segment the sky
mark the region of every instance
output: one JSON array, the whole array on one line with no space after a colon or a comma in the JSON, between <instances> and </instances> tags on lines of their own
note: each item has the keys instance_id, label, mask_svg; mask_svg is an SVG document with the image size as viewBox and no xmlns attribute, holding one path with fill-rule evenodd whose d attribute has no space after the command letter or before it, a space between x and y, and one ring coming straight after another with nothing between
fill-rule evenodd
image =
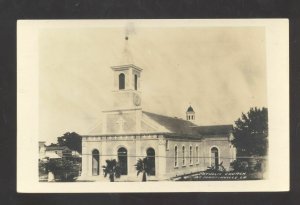
<instances>
[{"instance_id":1,"label":"sky","mask_svg":"<svg viewBox=\"0 0 300 205\"><path fill-rule=\"evenodd\" d=\"M247 112L252 107L267 107L266 86L266 69L265 30L261 27L146 27L130 25L126 27L58 28L43 28L39 34L39 130L40 140L49 142L56 142L56 138L67 132L76 132L80 134L87 134L94 126L100 122L103 110L110 108L112 103L113 77L113 72L110 67L125 64L132 63L143 69L141 76L142 109L147 111L174 117L185 118L185 112L190 104L196 113L196 124L202 125L232 124L240 117L242 112ZM124 40L127 35L128 41Z\"/></svg>"}]
</instances>

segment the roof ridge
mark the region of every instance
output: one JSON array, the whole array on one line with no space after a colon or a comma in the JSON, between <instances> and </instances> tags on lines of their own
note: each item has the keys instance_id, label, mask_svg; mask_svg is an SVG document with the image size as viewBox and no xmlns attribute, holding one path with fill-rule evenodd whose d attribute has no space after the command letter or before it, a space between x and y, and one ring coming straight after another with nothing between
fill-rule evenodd
<instances>
[{"instance_id":1,"label":"roof ridge","mask_svg":"<svg viewBox=\"0 0 300 205\"><path fill-rule=\"evenodd\" d=\"M215 125L200 125L196 127L217 127L228 126L232 126L233 128L233 124L219 124Z\"/></svg>"},{"instance_id":2,"label":"roof ridge","mask_svg":"<svg viewBox=\"0 0 300 205\"><path fill-rule=\"evenodd\" d=\"M174 119L183 121L188 122L195 125L196 127L197 125L187 120L177 117L173 117L165 115L155 113L146 111L142 111L142 112L148 114L146 113L151 114L164 117Z\"/></svg>"}]
</instances>

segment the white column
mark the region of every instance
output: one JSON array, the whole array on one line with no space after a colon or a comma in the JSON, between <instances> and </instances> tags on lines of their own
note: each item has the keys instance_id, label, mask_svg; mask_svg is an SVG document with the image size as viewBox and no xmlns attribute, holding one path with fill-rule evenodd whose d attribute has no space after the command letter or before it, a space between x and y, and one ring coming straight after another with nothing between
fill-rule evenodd
<instances>
[{"instance_id":1,"label":"white column","mask_svg":"<svg viewBox=\"0 0 300 205\"><path fill-rule=\"evenodd\" d=\"M87 171L88 167L88 160L87 149L86 145L87 147L86 139L84 136L82 139L82 171L81 176L87 176L88 170Z\"/></svg>"},{"instance_id":2,"label":"white column","mask_svg":"<svg viewBox=\"0 0 300 205\"><path fill-rule=\"evenodd\" d=\"M157 167L156 170L158 179L164 179L166 176L166 145L166 141L163 136L164 135L160 135L159 137L158 144L158 148L156 160L159 163L156 163Z\"/></svg>"},{"instance_id":3,"label":"white column","mask_svg":"<svg viewBox=\"0 0 300 205\"><path fill-rule=\"evenodd\" d=\"M86 154L87 158L87 172L88 174L86 175L91 176L92 176L92 150L88 149L87 150Z\"/></svg>"},{"instance_id":4,"label":"white column","mask_svg":"<svg viewBox=\"0 0 300 205\"><path fill-rule=\"evenodd\" d=\"M135 159L135 163L137 163L138 159L143 159L141 149L141 136L139 135L137 135L135 141L135 155L136 155ZM136 176L136 170L134 165L134 170Z\"/></svg>"},{"instance_id":5,"label":"white column","mask_svg":"<svg viewBox=\"0 0 300 205\"><path fill-rule=\"evenodd\" d=\"M103 136L101 140L100 158L100 164L101 166L100 171L100 175L103 175L103 171L102 166L105 166L106 164L106 159L109 158L105 155L107 155L107 149L106 151L107 143L107 136Z\"/></svg>"}]
</instances>

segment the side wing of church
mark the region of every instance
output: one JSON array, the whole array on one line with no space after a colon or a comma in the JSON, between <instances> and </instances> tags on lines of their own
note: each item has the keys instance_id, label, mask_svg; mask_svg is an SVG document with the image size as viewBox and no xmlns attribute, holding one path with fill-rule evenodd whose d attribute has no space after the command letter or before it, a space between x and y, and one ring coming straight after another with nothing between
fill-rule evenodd
<instances>
[{"instance_id":1,"label":"side wing of church","mask_svg":"<svg viewBox=\"0 0 300 205\"><path fill-rule=\"evenodd\" d=\"M195 113L191 105L186 112L186 120L166 116L144 111L142 107L140 85L140 81L142 69L132 64L111 67L114 74L114 89L112 93L114 98L112 109L103 111L103 117L101 125L97 127L89 134L82 137L82 170L81 179L85 179L98 181L105 180L103 174L102 166L106 164L106 159L116 159L121 167L121 174L120 181L140 181L135 166L138 159L148 158L150 170L148 180L158 181L163 180L172 180L172 178L181 176L206 170L209 167L223 165L226 170L229 170L230 162L235 159L235 149L231 143L232 135L232 125L200 126L194 124L195 118Z\"/></svg>"}]
</instances>

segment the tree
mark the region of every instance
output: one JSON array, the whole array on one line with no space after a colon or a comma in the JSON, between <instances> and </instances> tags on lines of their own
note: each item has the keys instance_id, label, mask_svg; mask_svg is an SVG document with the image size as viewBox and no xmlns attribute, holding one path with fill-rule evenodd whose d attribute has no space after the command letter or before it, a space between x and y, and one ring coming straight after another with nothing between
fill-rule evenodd
<instances>
[{"instance_id":1,"label":"tree","mask_svg":"<svg viewBox=\"0 0 300 205\"><path fill-rule=\"evenodd\" d=\"M47 172L52 172L54 175L56 179L63 181L74 181L78 175L79 173L79 166L77 165L72 161L65 159L52 159L47 162L44 165Z\"/></svg>"},{"instance_id":2,"label":"tree","mask_svg":"<svg viewBox=\"0 0 300 205\"><path fill-rule=\"evenodd\" d=\"M109 175L110 182L114 182L114 178L117 177L115 178L120 178L121 174L121 169L119 165L115 159L111 159L113 160L106 160L106 164L107 164L106 166L102 166L103 168L104 173L104 177L107 177L105 176Z\"/></svg>"},{"instance_id":3,"label":"tree","mask_svg":"<svg viewBox=\"0 0 300 205\"><path fill-rule=\"evenodd\" d=\"M62 136L57 138L58 144L58 145L63 146L67 146L69 149L77 151L81 154L82 152L82 139L80 135L75 132L70 133L69 131Z\"/></svg>"},{"instance_id":4,"label":"tree","mask_svg":"<svg viewBox=\"0 0 300 205\"><path fill-rule=\"evenodd\" d=\"M233 130L233 134L234 138L232 142L235 146L237 148L237 152L238 156L265 156L267 152L268 140L268 113L267 108L262 108L260 109L255 107L250 109L247 114L242 113L242 117L235 121L235 126Z\"/></svg>"},{"instance_id":5,"label":"tree","mask_svg":"<svg viewBox=\"0 0 300 205\"><path fill-rule=\"evenodd\" d=\"M151 171L151 169L149 165L149 161L147 157L146 157L142 159L138 159L137 164L135 164L135 165L137 172L137 176L141 173L143 174L142 181L142 182L146 182L147 180L146 174L147 175L149 175Z\"/></svg>"}]
</instances>

